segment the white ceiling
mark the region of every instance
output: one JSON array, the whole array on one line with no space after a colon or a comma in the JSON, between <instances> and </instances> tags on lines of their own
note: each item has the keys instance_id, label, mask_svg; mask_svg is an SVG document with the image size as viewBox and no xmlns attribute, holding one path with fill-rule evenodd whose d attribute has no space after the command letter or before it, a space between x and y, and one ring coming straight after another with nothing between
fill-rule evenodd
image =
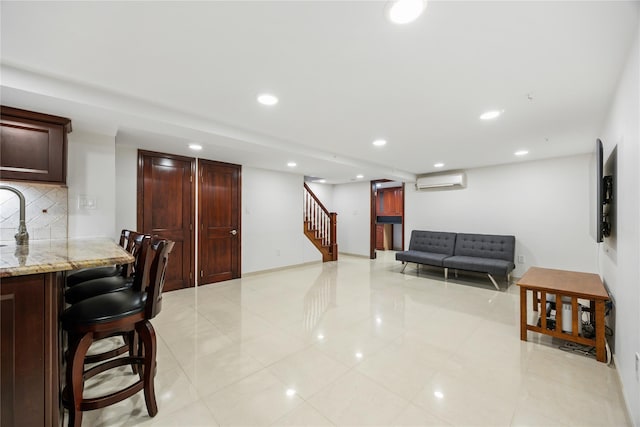
<instances>
[{"instance_id":1,"label":"white ceiling","mask_svg":"<svg viewBox=\"0 0 640 427\"><path fill-rule=\"evenodd\" d=\"M602 1L496 1L431 1L419 20L402 27L385 20L385 2L302 1L274 2L9 2L1 1L2 104L71 117L74 128L117 135L117 141L155 150L191 155L185 145L195 140L205 147L200 157L286 171L288 160L297 162L296 173L327 178L329 182L348 182L361 173L368 179L386 178L409 181L419 174L436 171L432 164L444 161L446 169L460 169L590 152L603 122L639 22L640 2ZM275 107L265 107L254 101L260 92L272 92L281 99ZM484 123L477 116L490 109L505 110L502 118ZM380 137L389 141L384 148L375 148L370 143ZM520 148L531 153L522 159L512 156Z\"/></svg>"}]
</instances>

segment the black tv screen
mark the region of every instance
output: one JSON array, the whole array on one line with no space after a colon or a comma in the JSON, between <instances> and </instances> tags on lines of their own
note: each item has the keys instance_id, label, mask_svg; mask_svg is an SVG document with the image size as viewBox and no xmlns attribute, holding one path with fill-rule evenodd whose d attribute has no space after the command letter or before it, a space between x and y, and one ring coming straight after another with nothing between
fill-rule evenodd
<instances>
[{"instance_id":1,"label":"black tv screen","mask_svg":"<svg viewBox=\"0 0 640 427\"><path fill-rule=\"evenodd\" d=\"M599 243L603 241L603 185L602 187L603 179L603 145L601 139L596 139L596 175L595 179L596 183L596 216L595 220L596 226L596 241Z\"/></svg>"}]
</instances>

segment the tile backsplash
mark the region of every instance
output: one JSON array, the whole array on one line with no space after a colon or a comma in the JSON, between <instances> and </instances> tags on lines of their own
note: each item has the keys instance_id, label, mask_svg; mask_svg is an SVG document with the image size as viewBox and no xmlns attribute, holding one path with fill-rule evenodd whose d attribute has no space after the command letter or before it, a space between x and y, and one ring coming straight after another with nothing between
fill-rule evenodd
<instances>
[{"instance_id":1,"label":"tile backsplash","mask_svg":"<svg viewBox=\"0 0 640 427\"><path fill-rule=\"evenodd\" d=\"M26 202L26 212L25 216L27 229L31 240L66 239L68 234L68 188L59 185L28 183L22 183L11 181L0 181L1 184L15 188L24 194ZM13 241L19 225L19 198L10 191L0 190L0 241Z\"/></svg>"}]
</instances>

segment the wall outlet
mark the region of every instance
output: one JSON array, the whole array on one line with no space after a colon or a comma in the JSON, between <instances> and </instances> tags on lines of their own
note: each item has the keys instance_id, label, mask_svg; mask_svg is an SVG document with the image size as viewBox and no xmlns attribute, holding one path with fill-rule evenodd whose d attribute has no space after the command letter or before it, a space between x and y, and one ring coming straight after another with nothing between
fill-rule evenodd
<instances>
[{"instance_id":1,"label":"wall outlet","mask_svg":"<svg viewBox=\"0 0 640 427\"><path fill-rule=\"evenodd\" d=\"M517 259L518 263L522 264L525 263L525 259L524 255L518 255Z\"/></svg>"}]
</instances>

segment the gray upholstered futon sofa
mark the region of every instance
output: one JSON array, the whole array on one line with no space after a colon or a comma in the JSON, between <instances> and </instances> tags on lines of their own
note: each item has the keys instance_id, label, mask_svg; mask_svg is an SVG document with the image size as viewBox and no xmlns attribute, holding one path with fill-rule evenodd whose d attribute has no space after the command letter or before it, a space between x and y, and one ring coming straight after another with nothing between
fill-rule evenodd
<instances>
[{"instance_id":1,"label":"gray upholstered futon sofa","mask_svg":"<svg viewBox=\"0 0 640 427\"><path fill-rule=\"evenodd\" d=\"M495 287L501 290L493 276L505 277L508 287L511 273L515 267L514 259L515 251L515 237L507 235L472 234L413 230L409 246L409 250L396 253L396 259L405 263L402 272L410 262L432 266L443 267L445 279L447 279L449 268L482 273L486 273Z\"/></svg>"}]
</instances>

